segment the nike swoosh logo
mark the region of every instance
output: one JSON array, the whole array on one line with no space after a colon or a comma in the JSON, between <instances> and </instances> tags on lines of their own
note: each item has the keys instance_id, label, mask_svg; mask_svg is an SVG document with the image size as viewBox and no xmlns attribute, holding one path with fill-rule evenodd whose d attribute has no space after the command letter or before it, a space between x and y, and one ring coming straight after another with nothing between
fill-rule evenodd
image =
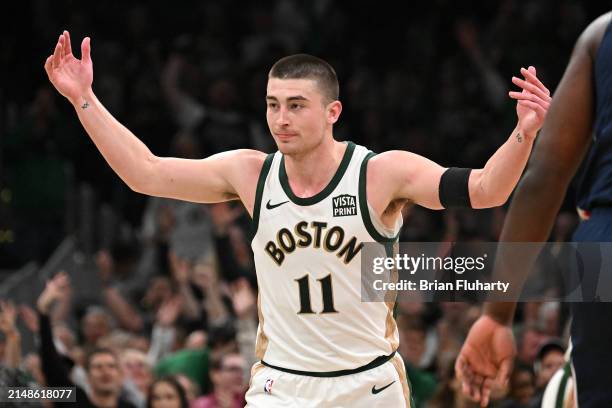
<instances>
[{"instance_id":1,"label":"nike swoosh logo","mask_svg":"<svg viewBox=\"0 0 612 408\"><path fill-rule=\"evenodd\" d=\"M266 208L269 210L273 209L282 205L289 202L288 200L286 201L275 204L271 204L269 199L269 201L266 204Z\"/></svg>"},{"instance_id":2,"label":"nike swoosh logo","mask_svg":"<svg viewBox=\"0 0 612 408\"><path fill-rule=\"evenodd\" d=\"M376 386L373 386L371 391L373 395L374 394L377 394L383 391L387 388L391 386L392 384L396 382L395 380L383 387L378 389L376 389Z\"/></svg>"}]
</instances>

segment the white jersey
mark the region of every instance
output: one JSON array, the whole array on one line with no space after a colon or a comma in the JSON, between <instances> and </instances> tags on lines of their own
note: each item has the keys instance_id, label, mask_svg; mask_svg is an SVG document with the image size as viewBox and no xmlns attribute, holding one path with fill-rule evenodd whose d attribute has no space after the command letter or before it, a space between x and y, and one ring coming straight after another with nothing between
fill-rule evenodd
<instances>
[{"instance_id":1,"label":"white jersey","mask_svg":"<svg viewBox=\"0 0 612 408\"><path fill-rule=\"evenodd\" d=\"M257 188L253 219L256 230L252 243L259 288L259 325L256 349L258 358L270 365L287 369L311 372L325 372L354 369L366 365L379 357L391 354L398 347L398 333L393 314L394 302L361 302L361 251L363 242L395 242L401 225L401 216L393 231L386 230L370 209L366 199L366 162L373 154L364 147L348 142L346 152L336 173L328 185L317 195L307 198L296 197L291 190L285 169L283 155L279 152L269 155L262 169Z\"/></svg>"}]
</instances>

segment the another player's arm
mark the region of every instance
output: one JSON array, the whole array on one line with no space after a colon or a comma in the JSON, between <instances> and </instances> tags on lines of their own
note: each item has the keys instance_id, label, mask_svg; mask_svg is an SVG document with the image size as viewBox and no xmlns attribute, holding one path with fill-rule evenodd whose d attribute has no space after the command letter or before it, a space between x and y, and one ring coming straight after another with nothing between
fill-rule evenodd
<instances>
[{"instance_id":1,"label":"another player's arm","mask_svg":"<svg viewBox=\"0 0 612 408\"><path fill-rule=\"evenodd\" d=\"M500 241L513 242L537 242L544 241L548 238L570 182L578 168L590 144L594 117L595 101L593 70L596 54L606 29L610 22L612 13L607 13L597 19L587 27L577 41L567 68L553 98L548 116L524 176L518 186L503 227ZM513 257L512 271L504 271L503 253L499 254L495 272L499 276L512 275L512 282L523 283L538 253L534 251L519 258ZM514 302L485 304L485 314L504 324L511 324L516 306Z\"/></svg>"},{"instance_id":2,"label":"another player's arm","mask_svg":"<svg viewBox=\"0 0 612 408\"><path fill-rule=\"evenodd\" d=\"M518 186L505 221L500 241L513 242L536 242L546 240L550 232L570 181L577 169L590 143L594 110L593 68L596 53L612 14L608 13L594 21L583 33L577 41L568 66L551 102L550 111L524 176ZM484 315L472 326L458 357L455 369L463 385L463 391L485 407L488 403L494 378L503 383L508 381L516 351L510 325L514 316L516 302L489 302L484 305ZM519 257L512 253L512 247L501 246L497 254L493 278L513 282L513 291L518 292L538 254L538 250L528 251L522 250Z\"/></svg>"},{"instance_id":3,"label":"another player's arm","mask_svg":"<svg viewBox=\"0 0 612 408\"><path fill-rule=\"evenodd\" d=\"M92 90L93 74L89 38L84 39L81 46L82 56L81 60L76 59L72 54L69 34L65 31L59 38L52 56L47 59L45 67L50 80L57 90L72 103L84 128L111 167L132 190L145 194L197 202L219 202L240 198L250 212L253 206L254 186L265 157L263 153L250 150L231 151L200 160L193 160L157 157L131 132L111 115L96 97Z\"/></svg>"}]
</instances>

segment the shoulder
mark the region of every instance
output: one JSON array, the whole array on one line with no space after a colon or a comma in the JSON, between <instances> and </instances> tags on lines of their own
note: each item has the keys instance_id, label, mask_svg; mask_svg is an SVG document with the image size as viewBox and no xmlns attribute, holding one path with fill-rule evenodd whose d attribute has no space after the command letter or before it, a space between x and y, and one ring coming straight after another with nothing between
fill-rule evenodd
<instances>
[{"instance_id":1,"label":"shoulder","mask_svg":"<svg viewBox=\"0 0 612 408\"><path fill-rule=\"evenodd\" d=\"M220 153L226 163L228 163L231 170L232 175L244 179L252 177L258 177L263 167L265 161L269 154L260 151L248 149L239 149L226 152Z\"/></svg>"},{"instance_id":2,"label":"shoulder","mask_svg":"<svg viewBox=\"0 0 612 408\"><path fill-rule=\"evenodd\" d=\"M369 168L374 169L378 171L387 171L391 170L401 162L406 160L410 160L412 156L416 156L414 154L406 151L394 150L390 150L392 151L387 151L374 155L370 160L368 164Z\"/></svg>"},{"instance_id":3,"label":"shoulder","mask_svg":"<svg viewBox=\"0 0 612 408\"><path fill-rule=\"evenodd\" d=\"M268 154L257 150L247 149L239 149L235 150L219 153L220 156L223 156L228 159L236 160L234 164L244 168L261 168Z\"/></svg>"},{"instance_id":4,"label":"shoulder","mask_svg":"<svg viewBox=\"0 0 612 408\"><path fill-rule=\"evenodd\" d=\"M387 152L382 152L373 156L368 160L367 167L367 179L369 184L380 185L381 182L388 182L390 178L398 175L399 171L398 165L401 161L406 160L406 152L396 151L385 151Z\"/></svg>"},{"instance_id":5,"label":"shoulder","mask_svg":"<svg viewBox=\"0 0 612 408\"><path fill-rule=\"evenodd\" d=\"M593 59L594 59L602 39L612 20L612 12L608 12L600 16L594 20L587 26L578 39L576 46L578 48L582 48L588 52Z\"/></svg>"},{"instance_id":6,"label":"shoulder","mask_svg":"<svg viewBox=\"0 0 612 408\"><path fill-rule=\"evenodd\" d=\"M418 154L409 151L391 150L375 155L370 161L368 165L368 176L380 177L386 179L398 176L409 177L429 168L434 167L438 168L439 166L430 160Z\"/></svg>"}]
</instances>

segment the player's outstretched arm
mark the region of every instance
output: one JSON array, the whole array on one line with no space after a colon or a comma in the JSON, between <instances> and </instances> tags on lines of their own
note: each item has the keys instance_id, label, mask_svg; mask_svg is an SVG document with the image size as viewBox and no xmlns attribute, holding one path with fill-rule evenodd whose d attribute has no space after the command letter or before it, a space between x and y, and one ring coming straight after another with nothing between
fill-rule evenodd
<instances>
[{"instance_id":1,"label":"player's outstretched arm","mask_svg":"<svg viewBox=\"0 0 612 408\"><path fill-rule=\"evenodd\" d=\"M45 69L51 82L59 92L72 103L83 126L105 159L122 180L133 190L144 194L178 199L196 202L217 202L240 198L245 202L245 206L250 210L252 199L249 192L254 190L257 176L265 158L263 153L250 150L239 150L222 153L202 160L190 160L174 158L161 158L156 156L133 134L110 114L96 97L92 90L93 74L90 39L86 36L81 45L81 59L77 59L72 53L69 33L65 31L59 37L53 55L49 56L45 63Z\"/></svg>"},{"instance_id":2,"label":"player's outstretched arm","mask_svg":"<svg viewBox=\"0 0 612 408\"><path fill-rule=\"evenodd\" d=\"M522 92L510 92L510 97L517 100L517 108L518 124L508 139L494 154L482 169L473 169L469 175L468 182L469 201L472 208L487 208L501 205L505 203L516 185L528 160L537 132L543 124L549 105L550 93L537 77L535 67L529 67L529 69L520 69L524 79L516 77L512 79L513 83L522 88ZM372 159L372 167L382 173L391 175L388 185L388 196L392 199L407 199L431 209L442 209L443 205L440 200L440 184L441 178L446 169L431 161L413 153L401 151L390 151L382 154Z\"/></svg>"}]
</instances>

